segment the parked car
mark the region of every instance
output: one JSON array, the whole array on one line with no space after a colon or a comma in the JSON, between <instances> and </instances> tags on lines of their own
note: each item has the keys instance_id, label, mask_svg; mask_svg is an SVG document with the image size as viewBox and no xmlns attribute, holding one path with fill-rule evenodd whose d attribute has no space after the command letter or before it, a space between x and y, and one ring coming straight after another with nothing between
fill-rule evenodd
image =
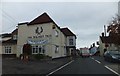
<instances>
[{"instance_id":1,"label":"parked car","mask_svg":"<svg viewBox=\"0 0 120 76\"><path fill-rule=\"evenodd\" d=\"M106 61L115 62L119 62L120 64L120 51L106 51L104 54L104 58Z\"/></svg>"}]
</instances>

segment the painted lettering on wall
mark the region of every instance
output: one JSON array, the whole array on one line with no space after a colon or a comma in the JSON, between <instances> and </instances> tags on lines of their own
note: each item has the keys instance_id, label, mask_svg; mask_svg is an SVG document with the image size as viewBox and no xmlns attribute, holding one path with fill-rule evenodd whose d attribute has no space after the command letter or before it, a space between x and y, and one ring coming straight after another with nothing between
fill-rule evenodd
<instances>
[{"instance_id":1,"label":"painted lettering on wall","mask_svg":"<svg viewBox=\"0 0 120 76\"><path fill-rule=\"evenodd\" d=\"M31 36L27 38L48 38L53 36L51 35L40 35L38 36Z\"/></svg>"}]
</instances>

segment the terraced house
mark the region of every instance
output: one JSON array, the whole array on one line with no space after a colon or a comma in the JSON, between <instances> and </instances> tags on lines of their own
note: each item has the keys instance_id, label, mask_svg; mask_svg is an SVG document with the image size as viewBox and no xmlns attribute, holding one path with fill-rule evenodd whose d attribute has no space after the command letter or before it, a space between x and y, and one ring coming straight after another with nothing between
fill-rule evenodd
<instances>
[{"instance_id":1,"label":"terraced house","mask_svg":"<svg viewBox=\"0 0 120 76\"><path fill-rule=\"evenodd\" d=\"M17 29L15 29L12 33L11 38L7 40L2 42L3 43L2 46L2 55L3 53L7 55L7 56L10 55L15 54L18 58L22 53L23 55L23 47L25 43L26 45L26 43L31 45L32 46L31 50L32 48L32 54L38 54L38 53L47 55L53 58L62 57L71 55L71 52L75 51L76 47L76 35L73 33L67 28L61 28L49 17L47 13L43 13L43 14L33 20L29 22L19 23L17 27ZM9 53L4 51L8 50L9 48Z\"/></svg>"}]
</instances>

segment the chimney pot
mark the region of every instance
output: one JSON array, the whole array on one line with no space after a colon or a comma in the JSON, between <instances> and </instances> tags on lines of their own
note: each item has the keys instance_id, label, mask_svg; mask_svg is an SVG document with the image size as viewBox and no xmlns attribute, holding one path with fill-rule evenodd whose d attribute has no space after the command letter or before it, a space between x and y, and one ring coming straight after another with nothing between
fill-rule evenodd
<instances>
[{"instance_id":1,"label":"chimney pot","mask_svg":"<svg viewBox=\"0 0 120 76\"><path fill-rule=\"evenodd\" d=\"M104 33L102 33L102 37L104 37Z\"/></svg>"}]
</instances>

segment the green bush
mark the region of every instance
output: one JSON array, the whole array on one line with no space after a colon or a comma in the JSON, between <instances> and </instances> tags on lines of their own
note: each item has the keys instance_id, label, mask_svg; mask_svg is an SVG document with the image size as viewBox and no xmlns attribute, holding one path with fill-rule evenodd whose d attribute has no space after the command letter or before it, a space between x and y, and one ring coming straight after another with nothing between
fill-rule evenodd
<instances>
[{"instance_id":1,"label":"green bush","mask_svg":"<svg viewBox=\"0 0 120 76\"><path fill-rule=\"evenodd\" d=\"M37 54L33 56L35 57L34 58L39 60L44 58L46 56L43 54Z\"/></svg>"}]
</instances>

